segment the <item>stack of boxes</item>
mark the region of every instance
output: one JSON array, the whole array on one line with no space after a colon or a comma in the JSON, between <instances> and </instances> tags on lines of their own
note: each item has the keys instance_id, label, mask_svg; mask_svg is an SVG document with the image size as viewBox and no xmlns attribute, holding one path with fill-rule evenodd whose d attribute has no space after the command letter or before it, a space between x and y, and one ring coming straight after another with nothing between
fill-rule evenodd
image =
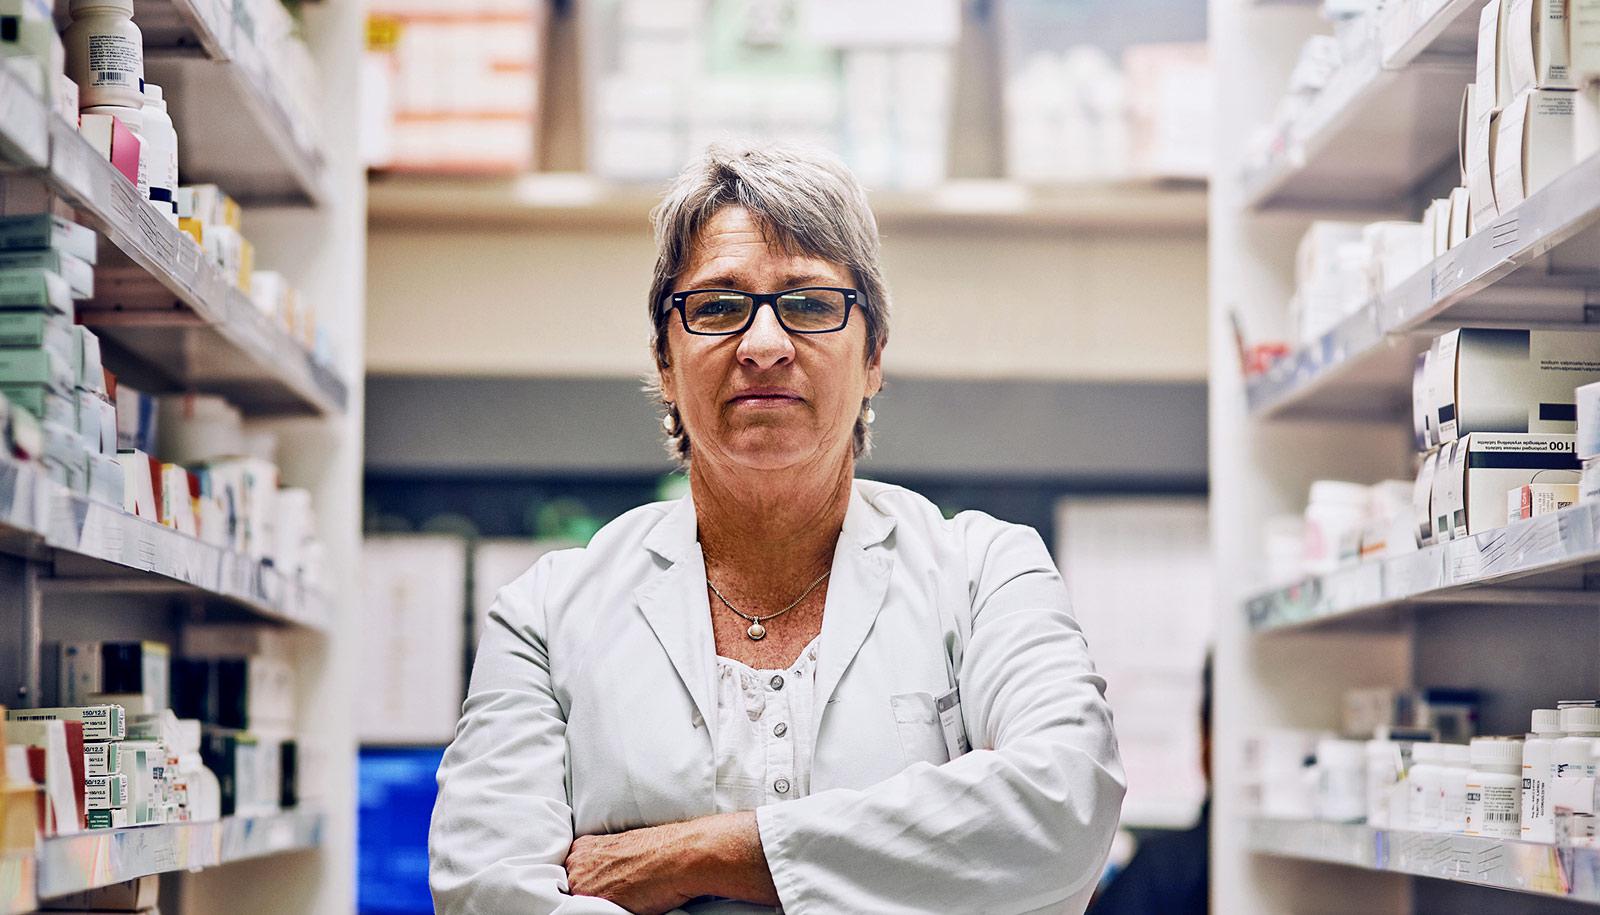
<instances>
[{"instance_id":1,"label":"stack of boxes","mask_svg":"<svg viewBox=\"0 0 1600 915\"><path fill-rule=\"evenodd\" d=\"M45 751L42 768L43 782L54 812L53 833L70 835L81 826L92 829L128 826L128 779L120 769L119 743L126 738L126 718L122 707L115 705L8 710L8 741L42 747ZM60 721L69 735L59 742L51 735ZM99 761L94 774L89 771L90 760ZM31 723L44 723L34 729L27 726ZM110 761L113 756L119 757L116 763Z\"/></svg>"},{"instance_id":2,"label":"stack of boxes","mask_svg":"<svg viewBox=\"0 0 1600 915\"><path fill-rule=\"evenodd\" d=\"M173 664L177 714L203 721L202 754L207 767L217 775L221 786L222 815L254 815L296 806L298 802L297 772L298 745L293 736L294 679L289 647L282 632L262 626L219 624L189 626L184 630L183 657Z\"/></svg>"},{"instance_id":3,"label":"stack of boxes","mask_svg":"<svg viewBox=\"0 0 1600 915\"><path fill-rule=\"evenodd\" d=\"M1438 337L1418 361L1413 387L1413 432L1422 457L1412 500L1419 542L1425 545L1474 535L1522 518L1557 510L1576 501L1580 467L1575 452L1577 421L1575 387L1600 381L1600 336L1585 331L1458 329Z\"/></svg>"},{"instance_id":4,"label":"stack of boxes","mask_svg":"<svg viewBox=\"0 0 1600 915\"><path fill-rule=\"evenodd\" d=\"M147 913L157 915L160 881L158 875L150 875L133 880L66 896L41 901L41 911L61 913Z\"/></svg>"},{"instance_id":5,"label":"stack of boxes","mask_svg":"<svg viewBox=\"0 0 1600 915\"><path fill-rule=\"evenodd\" d=\"M51 0L0 0L0 64L14 74L39 97L47 101L58 115L75 125L78 117L79 101L77 84L65 75L67 52L55 28Z\"/></svg>"}]
</instances>

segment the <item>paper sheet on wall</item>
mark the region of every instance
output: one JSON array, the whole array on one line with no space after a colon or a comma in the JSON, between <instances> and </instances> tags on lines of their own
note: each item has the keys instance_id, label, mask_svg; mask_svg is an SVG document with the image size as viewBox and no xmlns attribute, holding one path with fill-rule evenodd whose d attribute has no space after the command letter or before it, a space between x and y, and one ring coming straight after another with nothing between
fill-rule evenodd
<instances>
[{"instance_id":1,"label":"paper sheet on wall","mask_svg":"<svg viewBox=\"0 0 1600 915\"><path fill-rule=\"evenodd\" d=\"M452 739L465 693L463 653L466 624L467 570L467 543L459 537L399 535L368 538L363 544L362 631L359 675L362 685L356 697L356 728L358 741L375 744L446 744Z\"/></svg>"},{"instance_id":2,"label":"paper sheet on wall","mask_svg":"<svg viewBox=\"0 0 1600 915\"><path fill-rule=\"evenodd\" d=\"M1097 668L1106 678L1128 783L1122 821L1129 826L1180 827L1192 824L1206 790L1201 770L1198 720L1202 663L1214 629L1207 506L1203 497L1063 499L1057 506L1056 553Z\"/></svg>"},{"instance_id":3,"label":"paper sheet on wall","mask_svg":"<svg viewBox=\"0 0 1600 915\"><path fill-rule=\"evenodd\" d=\"M573 545L565 542L509 539L481 539L474 546L472 573L472 598L473 628L469 634L470 644L475 647L481 639L487 624L487 614L498 590L528 571L541 556L551 551Z\"/></svg>"}]
</instances>

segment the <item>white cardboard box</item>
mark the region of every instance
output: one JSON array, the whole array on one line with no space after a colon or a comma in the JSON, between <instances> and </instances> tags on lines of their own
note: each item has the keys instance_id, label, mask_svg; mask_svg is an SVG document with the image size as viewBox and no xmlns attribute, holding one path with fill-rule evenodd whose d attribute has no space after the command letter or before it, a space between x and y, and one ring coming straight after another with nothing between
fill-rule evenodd
<instances>
[{"instance_id":1,"label":"white cardboard box","mask_svg":"<svg viewBox=\"0 0 1600 915\"><path fill-rule=\"evenodd\" d=\"M1509 25L1510 0L1489 0L1480 12L1475 84L1478 88L1479 100L1490 112L1497 112L1511 98L1509 60L1504 52L1505 38Z\"/></svg>"},{"instance_id":2,"label":"white cardboard box","mask_svg":"<svg viewBox=\"0 0 1600 915\"><path fill-rule=\"evenodd\" d=\"M1439 451L1431 486L1430 509L1433 542L1437 543L1451 540L1455 538L1454 509L1459 493L1460 475L1452 473L1459 442L1452 441L1443 446Z\"/></svg>"},{"instance_id":3,"label":"white cardboard box","mask_svg":"<svg viewBox=\"0 0 1600 915\"><path fill-rule=\"evenodd\" d=\"M1477 432L1571 434L1577 431L1575 388L1600 381L1600 336L1584 331L1527 330L1467 328L1449 332L1435 339L1431 364L1433 414L1443 443Z\"/></svg>"},{"instance_id":4,"label":"white cardboard box","mask_svg":"<svg viewBox=\"0 0 1600 915\"><path fill-rule=\"evenodd\" d=\"M1568 0L1509 0L1507 31L1503 43L1508 59L1510 90L1513 96L1531 89L1577 89L1569 67L1570 60L1567 15Z\"/></svg>"},{"instance_id":5,"label":"white cardboard box","mask_svg":"<svg viewBox=\"0 0 1600 915\"><path fill-rule=\"evenodd\" d=\"M1492 103L1478 85L1468 85L1464 108L1464 158L1466 170L1466 184L1469 191L1473 230L1484 227L1497 218L1499 213L1494 188L1495 144L1497 133L1496 115Z\"/></svg>"},{"instance_id":6,"label":"white cardboard box","mask_svg":"<svg viewBox=\"0 0 1600 915\"><path fill-rule=\"evenodd\" d=\"M1453 249L1466 240L1470 233L1470 191L1465 187L1459 187L1451 191L1449 199L1449 220L1447 249Z\"/></svg>"},{"instance_id":7,"label":"white cardboard box","mask_svg":"<svg viewBox=\"0 0 1600 915\"><path fill-rule=\"evenodd\" d=\"M1427 546L1435 541L1431 502L1439 455L1439 451L1431 451L1423 459L1413 489L1413 518L1415 534L1419 546Z\"/></svg>"},{"instance_id":8,"label":"white cardboard box","mask_svg":"<svg viewBox=\"0 0 1600 915\"><path fill-rule=\"evenodd\" d=\"M1531 483L1579 483L1581 467L1573 453L1575 436L1519 433L1474 433L1455 443L1447 488L1453 495L1448 506L1454 538L1471 536L1506 525L1507 494Z\"/></svg>"},{"instance_id":9,"label":"white cardboard box","mask_svg":"<svg viewBox=\"0 0 1600 915\"><path fill-rule=\"evenodd\" d=\"M1570 63L1574 78L1582 83L1600 74L1600 0L1568 0L1568 16Z\"/></svg>"},{"instance_id":10,"label":"white cardboard box","mask_svg":"<svg viewBox=\"0 0 1600 915\"><path fill-rule=\"evenodd\" d=\"M1494 152L1494 193L1499 211L1507 211L1544 187L1572 167L1575 148L1575 116L1579 94L1567 91L1536 89L1520 94L1508 104L1499 116Z\"/></svg>"}]
</instances>

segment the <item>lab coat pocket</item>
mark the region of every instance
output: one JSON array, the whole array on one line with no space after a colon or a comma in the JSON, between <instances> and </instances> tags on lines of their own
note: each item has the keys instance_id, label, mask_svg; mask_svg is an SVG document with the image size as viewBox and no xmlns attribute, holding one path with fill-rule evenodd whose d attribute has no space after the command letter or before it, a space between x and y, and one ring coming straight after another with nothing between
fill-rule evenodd
<instances>
[{"instance_id":1,"label":"lab coat pocket","mask_svg":"<svg viewBox=\"0 0 1600 915\"><path fill-rule=\"evenodd\" d=\"M933 694L925 692L913 692L890 696L890 700L905 765L921 761L939 765L950 761Z\"/></svg>"}]
</instances>

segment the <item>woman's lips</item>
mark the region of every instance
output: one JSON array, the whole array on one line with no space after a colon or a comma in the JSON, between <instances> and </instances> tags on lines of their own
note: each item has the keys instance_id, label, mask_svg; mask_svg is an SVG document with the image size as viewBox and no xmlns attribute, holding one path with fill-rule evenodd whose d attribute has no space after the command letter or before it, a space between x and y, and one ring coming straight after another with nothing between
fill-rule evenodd
<instances>
[{"instance_id":1,"label":"woman's lips","mask_svg":"<svg viewBox=\"0 0 1600 915\"><path fill-rule=\"evenodd\" d=\"M748 393L736 395L729 401L731 405L745 405L755 407L778 407L801 403L802 399L797 395L790 393L763 392L759 393Z\"/></svg>"}]
</instances>

